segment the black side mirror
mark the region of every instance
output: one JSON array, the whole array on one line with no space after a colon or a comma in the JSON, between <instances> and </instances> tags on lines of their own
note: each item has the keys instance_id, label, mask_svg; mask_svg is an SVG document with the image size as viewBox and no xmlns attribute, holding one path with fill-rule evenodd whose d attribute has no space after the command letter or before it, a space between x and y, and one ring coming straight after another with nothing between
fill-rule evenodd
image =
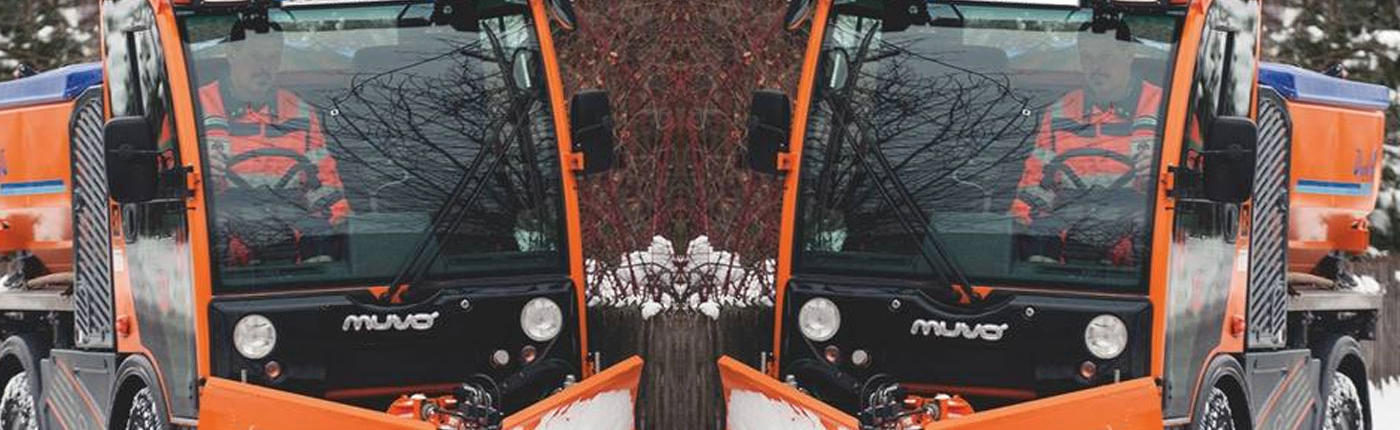
<instances>
[{"instance_id":1,"label":"black side mirror","mask_svg":"<svg viewBox=\"0 0 1400 430\"><path fill-rule=\"evenodd\" d=\"M1213 201L1227 203L1241 203L1248 199L1252 191L1255 167L1255 153L1258 137L1257 125L1252 120L1242 117L1219 117L1210 127L1203 152L1204 162L1202 177L1205 198Z\"/></svg>"},{"instance_id":2,"label":"black side mirror","mask_svg":"<svg viewBox=\"0 0 1400 430\"><path fill-rule=\"evenodd\" d=\"M791 118L791 103L787 95L779 90L756 90L753 95L747 127L747 152L746 157L749 168L760 173L779 174L779 167L777 163L779 153L786 151L790 134Z\"/></svg>"},{"instance_id":3,"label":"black side mirror","mask_svg":"<svg viewBox=\"0 0 1400 430\"><path fill-rule=\"evenodd\" d=\"M610 105L606 92L601 90L583 90L574 95L570 104L571 133L573 150L584 155L584 165L580 173L587 175L607 171L613 166L614 160L613 122L611 118Z\"/></svg>"},{"instance_id":4,"label":"black side mirror","mask_svg":"<svg viewBox=\"0 0 1400 430\"><path fill-rule=\"evenodd\" d=\"M104 126L103 137L108 185L111 197L119 203L137 203L149 201L156 197L158 189L159 167L157 158L159 154L149 121L142 117L129 116L114 118Z\"/></svg>"}]
</instances>

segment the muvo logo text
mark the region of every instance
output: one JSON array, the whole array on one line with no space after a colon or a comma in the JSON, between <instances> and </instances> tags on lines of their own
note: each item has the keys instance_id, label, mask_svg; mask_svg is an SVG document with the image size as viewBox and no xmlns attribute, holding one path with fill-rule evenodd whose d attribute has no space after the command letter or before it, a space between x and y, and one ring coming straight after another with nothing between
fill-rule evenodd
<instances>
[{"instance_id":1,"label":"muvo logo text","mask_svg":"<svg viewBox=\"0 0 1400 430\"><path fill-rule=\"evenodd\" d=\"M951 325L944 321L915 319L910 330L911 335L935 336L948 338L981 339L987 341L997 341L1003 338L1009 324L982 324L970 325L965 322L957 322Z\"/></svg>"},{"instance_id":2,"label":"muvo logo text","mask_svg":"<svg viewBox=\"0 0 1400 430\"><path fill-rule=\"evenodd\" d=\"M411 329L420 331L432 329L439 312L412 314L406 316L392 315L350 315L345 318L342 327L342 331L387 331L391 330L402 331Z\"/></svg>"}]
</instances>

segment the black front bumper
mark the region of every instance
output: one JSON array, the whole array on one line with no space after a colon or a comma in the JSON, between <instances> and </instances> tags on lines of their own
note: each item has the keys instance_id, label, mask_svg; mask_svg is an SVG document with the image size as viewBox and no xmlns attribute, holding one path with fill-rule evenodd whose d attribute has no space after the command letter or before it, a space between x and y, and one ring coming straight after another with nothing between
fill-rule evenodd
<instances>
[{"instance_id":1,"label":"black front bumper","mask_svg":"<svg viewBox=\"0 0 1400 430\"><path fill-rule=\"evenodd\" d=\"M386 307L362 293L314 293L258 298L215 298L210 306L211 372L215 376L252 383L291 392L377 408L403 393L449 394L453 386L484 375L500 388L502 412L511 413L542 399L561 386L567 375L581 376L577 301L571 281L553 281L532 283L509 283L440 288L412 305ZM233 325L247 314L261 314L273 322L277 333L276 348L266 357L255 360L245 358L233 348ZM520 312L526 301L543 296L560 305L564 325L556 338L541 343L529 339L520 329ZM491 363L491 355L501 349L510 355L509 365L497 366ZM275 378L269 377L264 368L269 361L277 361L283 372ZM535 347L538 356L529 365L522 362L522 348ZM411 315L417 326L405 322Z\"/></svg>"},{"instance_id":2,"label":"black front bumper","mask_svg":"<svg viewBox=\"0 0 1400 430\"><path fill-rule=\"evenodd\" d=\"M1015 294L998 293L999 299L974 311L937 302L929 293L915 288L862 285L851 282L815 282L795 279L789 286L784 305L780 377L794 376L800 387L843 410L854 413L860 409L860 393L879 377L908 386L912 391L929 390L971 398L979 409L1043 397L1149 374L1151 307L1146 298L1088 298L1084 296ZM1129 333L1128 347L1120 356L1106 360L1095 358L1084 345L1085 327L1092 318L1107 313L1123 319ZM814 343L802 335L797 322L801 305L818 296L832 300L840 308L841 326L832 339ZM862 350L871 358L865 366L856 366L850 358L855 350ZM1081 363L1092 362L1097 369L1091 378L1080 376ZM832 364L825 356L829 345L839 349L838 360Z\"/></svg>"}]
</instances>

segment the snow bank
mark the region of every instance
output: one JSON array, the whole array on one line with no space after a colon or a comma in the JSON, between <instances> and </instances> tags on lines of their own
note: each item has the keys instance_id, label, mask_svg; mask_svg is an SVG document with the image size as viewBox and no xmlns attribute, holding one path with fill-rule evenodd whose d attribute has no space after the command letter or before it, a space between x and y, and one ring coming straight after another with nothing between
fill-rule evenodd
<instances>
[{"instance_id":1,"label":"snow bank","mask_svg":"<svg viewBox=\"0 0 1400 430\"><path fill-rule=\"evenodd\" d=\"M704 235L690 241L682 253L673 253L674 243L663 237L656 235L646 249L624 253L614 265L594 258L586 261L588 306L640 306L644 320L666 310L697 311L716 320L724 307L771 306L776 263L772 258L746 265L739 254L714 247Z\"/></svg>"},{"instance_id":2,"label":"snow bank","mask_svg":"<svg viewBox=\"0 0 1400 430\"><path fill-rule=\"evenodd\" d=\"M1390 378L1378 384L1370 382L1371 405L1373 413L1373 429L1400 429L1400 378Z\"/></svg>"}]
</instances>

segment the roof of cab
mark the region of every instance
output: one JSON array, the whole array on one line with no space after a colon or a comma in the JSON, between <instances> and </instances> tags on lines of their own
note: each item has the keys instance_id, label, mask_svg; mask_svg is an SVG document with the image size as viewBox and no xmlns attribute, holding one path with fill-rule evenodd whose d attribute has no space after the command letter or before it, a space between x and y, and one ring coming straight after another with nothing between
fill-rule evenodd
<instances>
[{"instance_id":1,"label":"roof of cab","mask_svg":"<svg viewBox=\"0 0 1400 430\"><path fill-rule=\"evenodd\" d=\"M71 100L77 97L88 88L102 83L103 77L100 63L93 62L66 66L61 68L23 78L0 83L0 109L6 108Z\"/></svg>"},{"instance_id":2,"label":"roof of cab","mask_svg":"<svg viewBox=\"0 0 1400 430\"><path fill-rule=\"evenodd\" d=\"M1382 110L1388 108L1391 98L1390 89L1384 86L1347 80L1300 68L1295 66L1272 63L1262 63L1259 72L1259 84L1275 88L1283 97L1294 101L1332 105L1370 110Z\"/></svg>"}]
</instances>

